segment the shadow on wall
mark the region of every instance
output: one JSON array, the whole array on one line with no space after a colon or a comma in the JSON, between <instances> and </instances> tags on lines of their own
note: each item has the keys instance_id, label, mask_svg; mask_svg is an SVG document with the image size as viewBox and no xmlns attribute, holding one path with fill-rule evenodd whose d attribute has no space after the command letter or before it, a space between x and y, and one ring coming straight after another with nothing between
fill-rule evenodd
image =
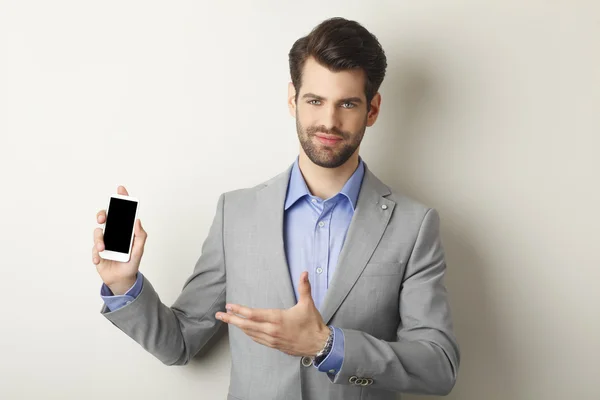
<instances>
[{"instance_id":1,"label":"shadow on wall","mask_svg":"<svg viewBox=\"0 0 600 400\"><path fill-rule=\"evenodd\" d=\"M390 65L398 66L388 70L377 136L370 140L373 144L370 152L376 157L371 157L370 167L376 169L382 180L397 190L438 210L441 218L441 232L448 268L445 281L448 289L455 331L461 350L461 362L457 384L447 399L474 400L494 400L517 399L519 394L511 392L518 378L512 373L512 369L505 356L509 351L499 335L500 320L491 295L487 289L490 277L486 276L485 258L481 256L475 246L474 234L469 232L469 224L478 221L465 221L462 213L453 214L451 206L444 211L444 198L433 198L426 189L427 184L419 173L419 169L424 163L436 161L428 154L424 154L419 142L419 135L440 136L451 132L430 127L444 125L444 111L448 109L468 114L469 110L451 107L444 102L458 102L461 94L454 89L446 88L441 78L433 72L444 67L437 64L434 69L423 60L413 60L407 59L391 60ZM440 397L403 395L402 400L426 400ZM427 124L430 118L441 120L441 124ZM460 148L448 149L460 154Z\"/></svg>"}]
</instances>

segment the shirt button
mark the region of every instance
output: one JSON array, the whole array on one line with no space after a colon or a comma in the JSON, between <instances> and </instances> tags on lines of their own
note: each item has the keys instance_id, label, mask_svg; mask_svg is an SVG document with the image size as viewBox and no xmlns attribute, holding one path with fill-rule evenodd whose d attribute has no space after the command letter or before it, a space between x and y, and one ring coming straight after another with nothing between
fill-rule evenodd
<instances>
[{"instance_id":1,"label":"shirt button","mask_svg":"<svg viewBox=\"0 0 600 400\"><path fill-rule=\"evenodd\" d=\"M317 273L320 274L324 271L323 270L321 267L318 267L316 270Z\"/></svg>"},{"instance_id":2,"label":"shirt button","mask_svg":"<svg viewBox=\"0 0 600 400\"><path fill-rule=\"evenodd\" d=\"M318 223L319 227L322 227L326 224L322 221L321 221Z\"/></svg>"},{"instance_id":3,"label":"shirt button","mask_svg":"<svg viewBox=\"0 0 600 400\"><path fill-rule=\"evenodd\" d=\"M333 369L332 369L328 371L329 373L334 374L335 374L336 371Z\"/></svg>"},{"instance_id":4,"label":"shirt button","mask_svg":"<svg viewBox=\"0 0 600 400\"><path fill-rule=\"evenodd\" d=\"M317 200L315 199L310 200L313 202L311 203L317 203Z\"/></svg>"}]
</instances>

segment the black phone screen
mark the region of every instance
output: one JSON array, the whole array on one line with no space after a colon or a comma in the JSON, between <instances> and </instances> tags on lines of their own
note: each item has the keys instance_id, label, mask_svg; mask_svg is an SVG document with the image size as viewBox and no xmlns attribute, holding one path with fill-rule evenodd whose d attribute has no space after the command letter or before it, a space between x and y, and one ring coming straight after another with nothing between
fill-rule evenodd
<instances>
[{"instance_id":1,"label":"black phone screen","mask_svg":"<svg viewBox=\"0 0 600 400\"><path fill-rule=\"evenodd\" d=\"M104 232L104 239L105 249L109 251L124 253L128 253L131 239L134 232L134 227L136 211L138 203L134 201L127 200L111 197L108 209L107 214Z\"/></svg>"}]
</instances>

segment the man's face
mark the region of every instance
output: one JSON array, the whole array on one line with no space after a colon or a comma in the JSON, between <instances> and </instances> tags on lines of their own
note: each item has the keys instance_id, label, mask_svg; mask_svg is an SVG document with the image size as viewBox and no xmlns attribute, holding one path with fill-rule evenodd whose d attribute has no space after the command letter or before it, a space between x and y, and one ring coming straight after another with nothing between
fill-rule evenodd
<instances>
[{"instance_id":1,"label":"man's face","mask_svg":"<svg viewBox=\"0 0 600 400\"><path fill-rule=\"evenodd\" d=\"M304 66L301 88L296 102L294 101L295 93L295 87L290 83L288 101L290 112L296 119L297 132L302 149L307 156L314 164L327 168L335 168L342 165L357 152L367 127L374 123L379 109L380 97L378 93L371 103L371 109L368 113L365 92L365 75L363 70L353 70L333 72L317 63L313 58L308 58Z\"/></svg>"}]
</instances>

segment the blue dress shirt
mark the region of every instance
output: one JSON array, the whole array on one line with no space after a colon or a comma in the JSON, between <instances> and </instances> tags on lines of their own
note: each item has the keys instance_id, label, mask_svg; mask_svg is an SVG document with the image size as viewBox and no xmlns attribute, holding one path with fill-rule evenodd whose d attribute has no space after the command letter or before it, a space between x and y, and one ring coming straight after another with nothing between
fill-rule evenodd
<instances>
[{"instance_id":1,"label":"blue dress shirt","mask_svg":"<svg viewBox=\"0 0 600 400\"><path fill-rule=\"evenodd\" d=\"M336 270L338 258L344 243L347 231L353 216L364 175L364 164L360 156L358 167L339 193L325 200L311 194L301 173L297 157L292 168L286 195L284 210L284 241L290 276L297 300L300 275L304 271L308 271L312 297L316 307L320 309L331 280ZM334 332L332 349L326 358L319 364L313 364L320 371L327 373L333 378L342 367L344 352L344 339L343 330L332 325ZM109 310L113 311L132 302L141 293L143 278L142 272L138 272L136 282L124 295L115 296L104 283L101 289L101 295Z\"/></svg>"}]
</instances>

